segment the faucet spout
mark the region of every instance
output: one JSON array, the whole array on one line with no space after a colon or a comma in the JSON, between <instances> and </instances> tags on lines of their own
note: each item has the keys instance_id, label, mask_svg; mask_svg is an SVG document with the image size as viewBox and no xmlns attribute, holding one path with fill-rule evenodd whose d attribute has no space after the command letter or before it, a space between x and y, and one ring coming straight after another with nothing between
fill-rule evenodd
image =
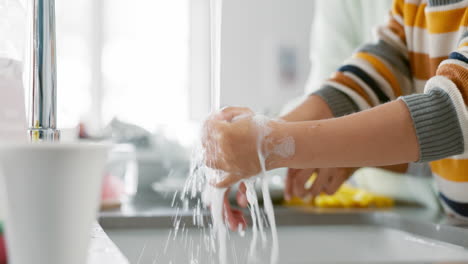
<instances>
[{"instance_id":1,"label":"faucet spout","mask_svg":"<svg viewBox=\"0 0 468 264\"><path fill-rule=\"evenodd\" d=\"M55 0L29 0L28 17L29 32L28 41L28 54L27 58L28 76L28 84L30 89L29 100L29 136L32 141L58 141L61 133L57 129L57 101L56 60L56 47L55 6Z\"/></svg>"}]
</instances>

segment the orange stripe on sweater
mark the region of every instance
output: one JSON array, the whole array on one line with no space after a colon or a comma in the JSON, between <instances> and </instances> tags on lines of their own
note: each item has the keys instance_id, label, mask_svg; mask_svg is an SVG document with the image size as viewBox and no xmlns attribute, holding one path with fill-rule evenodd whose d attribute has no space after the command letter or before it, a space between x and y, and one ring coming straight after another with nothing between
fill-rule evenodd
<instances>
[{"instance_id":1,"label":"orange stripe on sweater","mask_svg":"<svg viewBox=\"0 0 468 264\"><path fill-rule=\"evenodd\" d=\"M454 82L457 87L459 90L466 104L468 103L468 69L456 64L445 64L441 66L440 66L435 74L444 76L448 78L453 82Z\"/></svg>"},{"instance_id":2,"label":"orange stripe on sweater","mask_svg":"<svg viewBox=\"0 0 468 264\"><path fill-rule=\"evenodd\" d=\"M406 35L404 29L404 27L399 23L396 20L393 16L390 16L390 18L387 24L388 28L399 37L402 41L402 42L406 44Z\"/></svg>"},{"instance_id":3,"label":"orange stripe on sweater","mask_svg":"<svg viewBox=\"0 0 468 264\"><path fill-rule=\"evenodd\" d=\"M352 79L344 74L340 72L335 72L331 79L328 80L333 81L342 84L351 89L360 95L369 105L373 106L373 104L369 96L362 87Z\"/></svg>"},{"instance_id":4,"label":"orange stripe on sweater","mask_svg":"<svg viewBox=\"0 0 468 264\"><path fill-rule=\"evenodd\" d=\"M434 58L430 58L429 55L422 53L410 52L408 53L409 57L411 70L414 77L421 80L427 80L435 75L438 67L440 63L444 60L448 58L448 56Z\"/></svg>"},{"instance_id":5,"label":"orange stripe on sweater","mask_svg":"<svg viewBox=\"0 0 468 264\"><path fill-rule=\"evenodd\" d=\"M391 86L394 93L397 97L402 95L401 89L398 80L390 69L378 58L368 53L363 52L359 52L354 55L354 57L358 58L363 59L368 62L377 70L380 75L382 75Z\"/></svg>"},{"instance_id":6,"label":"orange stripe on sweater","mask_svg":"<svg viewBox=\"0 0 468 264\"><path fill-rule=\"evenodd\" d=\"M430 163L432 171L441 177L447 180L455 182L468 182L468 160L444 159L443 160L435 161Z\"/></svg>"}]
</instances>

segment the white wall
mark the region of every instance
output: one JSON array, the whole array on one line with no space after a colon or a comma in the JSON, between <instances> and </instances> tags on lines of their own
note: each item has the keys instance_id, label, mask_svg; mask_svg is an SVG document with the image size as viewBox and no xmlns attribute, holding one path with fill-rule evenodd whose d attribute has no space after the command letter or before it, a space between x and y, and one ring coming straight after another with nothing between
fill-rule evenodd
<instances>
[{"instance_id":1,"label":"white wall","mask_svg":"<svg viewBox=\"0 0 468 264\"><path fill-rule=\"evenodd\" d=\"M310 0L225 0L223 14L222 64L221 93L221 105L241 105L250 107L257 111L266 112L272 114L277 113L284 103L302 94L309 71L309 38L314 9L314 1ZM296 58L296 78L288 81L281 77L279 60L282 47L293 53Z\"/></svg>"}]
</instances>

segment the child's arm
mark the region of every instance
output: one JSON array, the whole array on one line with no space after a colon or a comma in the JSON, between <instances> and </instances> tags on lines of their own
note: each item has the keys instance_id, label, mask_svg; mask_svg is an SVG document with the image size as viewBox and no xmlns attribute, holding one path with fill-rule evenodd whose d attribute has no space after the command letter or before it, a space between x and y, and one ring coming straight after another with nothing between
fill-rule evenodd
<instances>
[{"instance_id":1,"label":"child's arm","mask_svg":"<svg viewBox=\"0 0 468 264\"><path fill-rule=\"evenodd\" d=\"M393 102L356 114L334 119L304 122L286 123L269 123L273 130L266 142L272 142L271 147L265 146L268 152L274 153L268 148L273 148L286 137L293 137L295 144L294 156L286 157L279 155L271 155L267 162L269 168L285 167L300 168L309 168L380 166L398 164L419 160L419 146L412 120L405 103L400 100Z\"/></svg>"}]
</instances>

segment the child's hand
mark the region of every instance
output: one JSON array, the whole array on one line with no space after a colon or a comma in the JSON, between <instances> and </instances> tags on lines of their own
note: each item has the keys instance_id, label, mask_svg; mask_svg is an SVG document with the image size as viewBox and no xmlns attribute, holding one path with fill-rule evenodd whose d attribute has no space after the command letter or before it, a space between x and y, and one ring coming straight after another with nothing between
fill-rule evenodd
<instances>
[{"instance_id":1,"label":"child's hand","mask_svg":"<svg viewBox=\"0 0 468 264\"><path fill-rule=\"evenodd\" d=\"M294 196L304 199L311 199L323 192L330 195L334 194L345 181L354 173L355 169L347 168L328 168L324 169L289 169L286 179L285 186L285 191L284 195L286 200L290 200ZM317 177L311 186L307 186L307 183L314 172L317 172Z\"/></svg>"},{"instance_id":2,"label":"child's hand","mask_svg":"<svg viewBox=\"0 0 468 264\"><path fill-rule=\"evenodd\" d=\"M229 229L233 231L245 230L247 226L247 222L246 221L242 210L232 208L229 199L229 188L225 195L224 202L225 218L228 224ZM248 204L246 193L246 188L244 183L240 183L238 191L237 189L236 199L238 206L242 208L247 208Z\"/></svg>"},{"instance_id":3,"label":"child's hand","mask_svg":"<svg viewBox=\"0 0 468 264\"><path fill-rule=\"evenodd\" d=\"M212 168L224 171L227 176L219 182L215 184L218 187L227 187L244 178L250 177L259 173L261 169L257 150L258 134L259 133L257 125L252 120L253 112L246 108L242 108L230 107L225 109L209 118L206 122L204 127L203 144L205 151L205 159L206 165Z\"/></svg>"}]
</instances>

